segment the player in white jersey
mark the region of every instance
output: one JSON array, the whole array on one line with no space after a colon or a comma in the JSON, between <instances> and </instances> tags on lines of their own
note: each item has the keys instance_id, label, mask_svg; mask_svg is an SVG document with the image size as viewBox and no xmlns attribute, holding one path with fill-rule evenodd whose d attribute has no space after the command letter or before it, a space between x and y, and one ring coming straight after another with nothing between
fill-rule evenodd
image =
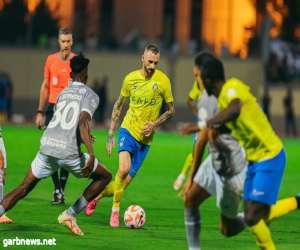
<instances>
[{"instance_id":1,"label":"player in white jersey","mask_svg":"<svg viewBox=\"0 0 300 250\"><path fill-rule=\"evenodd\" d=\"M184 188L180 195L185 193L185 223L189 249L196 250L200 250L200 241L201 219L199 208L204 201L208 198L215 195L217 196L217 206L221 209L220 224L220 229L221 233L228 237L236 235L244 229L246 225L243 214L239 215L238 214L242 197L242 192L246 176L247 166L246 155L244 150L240 145L237 139L235 139L229 130L218 136L213 145L208 142L208 137L209 129L203 130L199 132L199 126L195 123L190 123L183 128L181 135L183 135L194 132L198 132L198 139L195 145L193 166L190 175ZM200 60L195 60L196 64L194 70L195 76L200 86L202 93L197 105L199 122L207 120L219 113L218 106L218 100L213 96L209 96L204 88L200 74L201 66L206 62L213 59L206 56L205 52L197 56ZM200 166L206 144L210 154Z\"/></svg>"},{"instance_id":2,"label":"player in white jersey","mask_svg":"<svg viewBox=\"0 0 300 250\"><path fill-rule=\"evenodd\" d=\"M90 132L89 123L99 103L99 97L90 88L86 86L88 75L88 68L89 60L81 54L72 58L70 62L72 71L71 76L74 81L72 85L67 87L59 94L54 107L54 115L40 141L40 150L31 165L22 183L15 189L5 196L0 205L0 216L12 208L18 201L26 196L35 186L40 180L49 177L57 170L62 167L71 173L77 178L86 177L93 180L86 188L83 193L72 206L61 214L58 218L59 223L68 228L74 235L84 235L76 223L76 215L82 211L90 201L91 201L100 193L101 193L112 178L110 171L100 162L95 157L92 145L92 140ZM81 143L85 144L89 154L82 153L80 145Z\"/></svg>"},{"instance_id":3,"label":"player in white jersey","mask_svg":"<svg viewBox=\"0 0 300 250\"><path fill-rule=\"evenodd\" d=\"M3 197L4 186L6 181L6 169L7 165L6 154L4 143L2 136L1 129L1 125L0 128L0 202L2 201ZM6 214L3 214L0 218L0 223L12 223L12 220L7 217Z\"/></svg>"}]
</instances>

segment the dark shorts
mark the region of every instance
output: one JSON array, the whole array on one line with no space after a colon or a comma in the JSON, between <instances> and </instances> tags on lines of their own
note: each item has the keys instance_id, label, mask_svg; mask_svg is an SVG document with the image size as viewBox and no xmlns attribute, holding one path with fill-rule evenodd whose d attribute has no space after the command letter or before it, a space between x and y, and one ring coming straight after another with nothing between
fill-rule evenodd
<instances>
[{"instance_id":1,"label":"dark shorts","mask_svg":"<svg viewBox=\"0 0 300 250\"><path fill-rule=\"evenodd\" d=\"M131 155L131 166L129 174L132 178L134 178L139 169L143 162L150 148L150 145L146 145L139 142L131 135L127 129L119 127L118 146L118 152L125 151L129 152Z\"/></svg>"},{"instance_id":2,"label":"dark shorts","mask_svg":"<svg viewBox=\"0 0 300 250\"><path fill-rule=\"evenodd\" d=\"M50 122L53 117L54 111L53 112L54 106L55 104L50 103L46 111L46 118L44 126L44 130L46 129Z\"/></svg>"}]
</instances>

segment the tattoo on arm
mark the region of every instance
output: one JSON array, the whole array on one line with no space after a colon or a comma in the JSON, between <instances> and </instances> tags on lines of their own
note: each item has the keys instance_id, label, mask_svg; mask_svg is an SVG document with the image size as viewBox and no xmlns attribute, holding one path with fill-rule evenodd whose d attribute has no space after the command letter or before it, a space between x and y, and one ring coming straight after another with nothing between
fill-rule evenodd
<instances>
[{"instance_id":1,"label":"tattoo on arm","mask_svg":"<svg viewBox=\"0 0 300 250\"><path fill-rule=\"evenodd\" d=\"M109 131L109 135L108 142L109 142L113 140L113 135L116 123L118 120L121 113L124 102L126 98L122 95L120 95L118 99L114 105L111 119L111 123Z\"/></svg>"},{"instance_id":2,"label":"tattoo on arm","mask_svg":"<svg viewBox=\"0 0 300 250\"><path fill-rule=\"evenodd\" d=\"M161 115L153 124L154 129L156 129L158 127L173 116L175 112L174 105L174 103L172 102L168 103L167 102L168 110L168 111Z\"/></svg>"}]
</instances>

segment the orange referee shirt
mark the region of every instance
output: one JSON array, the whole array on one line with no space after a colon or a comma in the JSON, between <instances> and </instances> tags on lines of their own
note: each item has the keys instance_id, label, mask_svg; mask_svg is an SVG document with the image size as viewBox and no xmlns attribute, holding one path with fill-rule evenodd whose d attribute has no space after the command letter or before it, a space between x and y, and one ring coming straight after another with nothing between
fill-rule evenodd
<instances>
[{"instance_id":1,"label":"orange referee shirt","mask_svg":"<svg viewBox=\"0 0 300 250\"><path fill-rule=\"evenodd\" d=\"M70 66L70 59L74 57L76 55L72 53L66 60L61 59L60 53L54 53L56 54L49 55L46 61L45 67L44 70L44 78L48 78L49 80L50 95L49 96L49 103L55 104L57 98L60 93L64 88L72 83L72 79L70 76L71 69Z\"/></svg>"}]
</instances>

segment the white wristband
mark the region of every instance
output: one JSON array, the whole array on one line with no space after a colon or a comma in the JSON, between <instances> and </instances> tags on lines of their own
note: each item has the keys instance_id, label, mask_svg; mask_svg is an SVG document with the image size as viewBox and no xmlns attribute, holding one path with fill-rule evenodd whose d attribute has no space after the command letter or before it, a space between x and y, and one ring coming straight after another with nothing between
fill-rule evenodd
<instances>
[{"instance_id":1,"label":"white wristband","mask_svg":"<svg viewBox=\"0 0 300 250\"><path fill-rule=\"evenodd\" d=\"M207 125L206 121L200 121L199 120L198 125L200 129L201 130L205 129L207 126Z\"/></svg>"}]
</instances>

